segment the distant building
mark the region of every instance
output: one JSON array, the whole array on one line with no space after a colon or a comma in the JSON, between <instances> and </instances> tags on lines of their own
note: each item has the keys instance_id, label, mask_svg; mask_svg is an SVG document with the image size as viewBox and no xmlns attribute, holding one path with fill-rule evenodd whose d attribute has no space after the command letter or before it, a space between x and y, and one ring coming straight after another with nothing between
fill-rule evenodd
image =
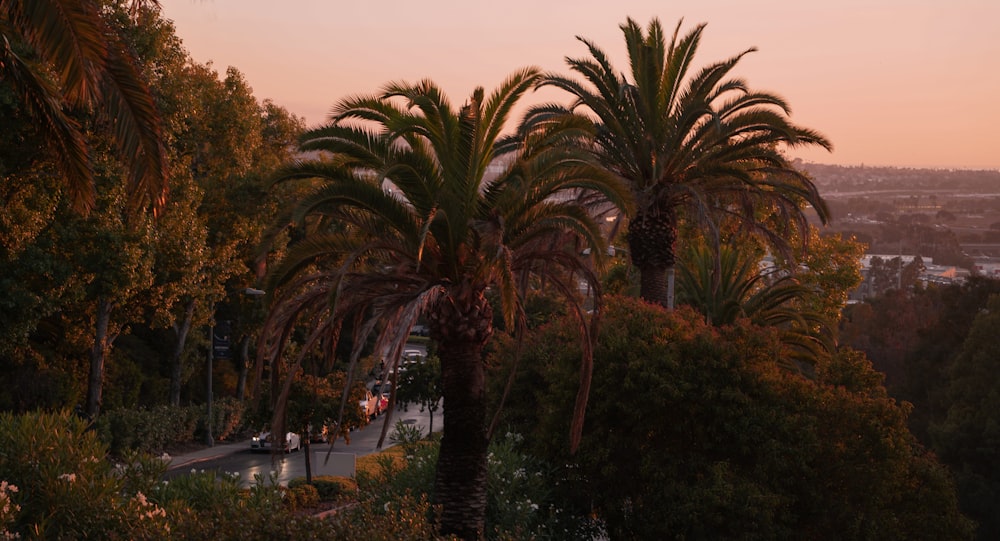
<instances>
[{"instance_id":1,"label":"distant building","mask_svg":"<svg viewBox=\"0 0 1000 541\"><path fill-rule=\"evenodd\" d=\"M877 291L873 273L871 272L873 259L878 258L887 263L894 261L898 258L900 268L896 269L896 273L900 273L904 267L911 263L918 256L905 254L865 254L861 259L862 268L861 272L863 280L859 286L849 294L849 302L858 302L881 293L881 291ZM925 287L930 284L941 284L962 283L969 275L968 271L954 266L936 265L922 258L924 269L917 278ZM997 264L998 271L1000 271L1000 264ZM996 275L1000 278L1000 272Z\"/></svg>"},{"instance_id":2,"label":"distant building","mask_svg":"<svg viewBox=\"0 0 1000 541\"><path fill-rule=\"evenodd\" d=\"M983 260L978 260L973 263L972 270L973 274L991 278L1000 278L1000 261L987 259Z\"/></svg>"}]
</instances>

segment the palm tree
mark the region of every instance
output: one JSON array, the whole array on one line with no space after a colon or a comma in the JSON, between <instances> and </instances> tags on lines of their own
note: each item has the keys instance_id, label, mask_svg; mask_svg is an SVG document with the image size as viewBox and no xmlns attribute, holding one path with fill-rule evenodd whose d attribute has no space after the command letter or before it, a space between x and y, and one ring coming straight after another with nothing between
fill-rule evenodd
<instances>
[{"instance_id":1,"label":"palm tree","mask_svg":"<svg viewBox=\"0 0 1000 541\"><path fill-rule=\"evenodd\" d=\"M629 194L591 161L580 142L590 136L589 123L571 117L505 136L501 132L516 102L539 81L538 69L516 71L488 98L479 87L457 111L433 82L389 83L380 95L347 98L333 108L331 124L305 133L299 149L326 157L292 164L278 173L278 179L321 179L318 190L299 202L292 217L300 237L271 275L269 291L282 285L265 328L264 357L280 359L285 339L303 321L312 329L301 351L305 352L322 342L329 352L346 320L354 327L355 360L368 332L376 332L375 350L390 363L397 363L407 336L418 317L425 316L441 363L444 404L446 411L434 497L443 507L440 531L478 540L484 528L488 434L486 423L484 348L493 333L493 311L487 297L499 299L506 329L524 328L524 285L541 278L551 290L564 294L580 321L586 349L571 435L573 446L578 442L590 379L590 330L577 293L579 279L597 287L596 276L580 253L602 254L603 240L599 227L575 196L582 191L597 191L621 205ZM275 421L279 423L288 383L276 400ZM556 235L568 242L550 243Z\"/></svg>"},{"instance_id":2,"label":"palm tree","mask_svg":"<svg viewBox=\"0 0 1000 541\"><path fill-rule=\"evenodd\" d=\"M134 59L121 39L104 21L102 3L94 0L0 0L0 81L11 86L52 146L75 207L84 213L94 205L94 185L88 146L76 112L100 112L98 119L112 136L123 162L128 166L130 194L136 208L150 202L155 210L163 205L166 194L166 172L160 122L153 98L140 76ZM134 0L133 7L147 2L158 5L154 0Z\"/></svg>"},{"instance_id":3,"label":"palm tree","mask_svg":"<svg viewBox=\"0 0 1000 541\"><path fill-rule=\"evenodd\" d=\"M786 367L794 370L815 365L816 361L833 351L832 323L822 314L801 302L815 293L813 289L801 283L790 273L777 267L761 270L759 254L748 253L752 242L722 244L714 249L702 242L693 242L686 246L679 261L678 302L690 306L704 315L708 323L717 326L729 325L744 317L757 326L777 328L785 351L777 358Z\"/></svg>"},{"instance_id":4,"label":"palm tree","mask_svg":"<svg viewBox=\"0 0 1000 541\"><path fill-rule=\"evenodd\" d=\"M678 225L685 215L709 222L718 216L736 218L742 226L763 235L781 250L792 226L804 231L807 223L802 204L811 204L825 224L829 212L810 179L794 169L780 151L780 146L819 145L830 150L830 143L821 135L788 122L789 106L776 94L750 90L744 80L729 76L732 69L752 48L724 61L712 64L688 75L705 25L700 24L681 38L679 22L668 45L658 19L651 20L645 33L631 18L620 27L624 33L632 76L618 75L603 51L590 41L578 37L589 49L591 59L566 59L572 71L583 77L585 83L557 74L548 74L541 83L568 91L575 99L568 107L551 103L533 108L528 115L535 122L574 112L587 114L597 125L596 152L605 167L630 185L636 207L628 223L627 236L631 258L640 273L642 298L671 308L673 276ZM762 210L778 219L761 220Z\"/></svg>"}]
</instances>

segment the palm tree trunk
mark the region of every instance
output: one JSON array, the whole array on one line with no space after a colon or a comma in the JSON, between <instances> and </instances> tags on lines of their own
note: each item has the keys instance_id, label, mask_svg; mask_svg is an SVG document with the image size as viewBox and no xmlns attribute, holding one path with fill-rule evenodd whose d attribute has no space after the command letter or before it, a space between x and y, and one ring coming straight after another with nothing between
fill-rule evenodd
<instances>
[{"instance_id":1,"label":"palm tree trunk","mask_svg":"<svg viewBox=\"0 0 1000 541\"><path fill-rule=\"evenodd\" d=\"M640 267L640 297L648 302L658 304L670 310L674 309L674 267L662 268L650 265L644 268Z\"/></svg>"},{"instance_id":2,"label":"palm tree trunk","mask_svg":"<svg viewBox=\"0 0 1000 541\"><path fill-rule=\"evenodd\" d=\"M492 310L481 289L464 282L453 288L448 298L441 301L428 315L432 336L439 344L438 353L441 363L442 392L445 411L443 434L435 478L434 501L442 506L440 532L444 535L453 534L464 540L475 541L483 539L485 528L488 443L486 421L485 384L486 371L482 356L484 348L492 334Z\"/></svg>"},{"instance_id":3,"label":"palm tree trunk","mask_svg":"<svg viewBox=\"0 0 1000 541\"><path fill-rule=\"evenodd\" d=\"M676 218L673 211L652 209L641 215L636 216L629 224L626 236L633 265L640 271L640 297L648 302L658 304L668 309L673 309L675 252L674 248L677 235Z\"/></svg>"},{"instance_id":4,"label":"palm tree trunk","mask_svg":"<svg viewBox=\"0 0 1000 541\"><path fill-rule=\"evenodd\" d=\"M442 365L442 381L445 413L443 435L437 467L434 491L435 502L442 506L440 530L443 535L454 534L464 540L477 540L482 538L485 522L488 443L486 431L485 380L485 368L481 358L483 346L476 342L440 344L438 352Z\"/></svg>"}]
</instances>

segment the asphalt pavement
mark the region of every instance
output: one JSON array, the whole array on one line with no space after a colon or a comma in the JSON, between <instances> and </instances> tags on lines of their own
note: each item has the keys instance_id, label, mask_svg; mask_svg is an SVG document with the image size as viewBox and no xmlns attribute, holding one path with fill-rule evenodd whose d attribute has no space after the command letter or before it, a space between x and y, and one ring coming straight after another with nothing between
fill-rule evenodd
<instances>
[{"instance_id":1,"label":"asphalt pavement","mask_svg":"<svg viewBox=\"0 0 1000 541\"><path fill-rule=\"evenodd\" d=\"M405 410L401 408L382 414L364 428L351 432L349 445L341 438L332 443L332 451L340 455L362 456L393 446L390 437L398 420L407 425L421 428L423 435L428 435L431 424L430 412L420 410L419 406L409 405ZM214 446L201 448L181 455L165 457L169 461L168 470L173 475L177 475L181 469L216 469L221 464L225 464L224 471L235 471L248 483L252 482L255 473L265 472L273 468L267 465L270 453L252 453L262 459L260 465L239 467L234 465L246 462L250 454L250 440L223 443L216 442ZM304 470L299 472L304 461L297 458L301 453L295 452L284 456L280 462L288 465L280 470L278 482L285 484L291 478L304 475ZM314 444L309 447L315 456L322 456L331 450L331 444ZM443 409L439 408L433 415L433 430L440 431L443 426ZM379 448L378 443L383 427L388 419L388 426L383 446Z\"/></svg>"}]
</instances>

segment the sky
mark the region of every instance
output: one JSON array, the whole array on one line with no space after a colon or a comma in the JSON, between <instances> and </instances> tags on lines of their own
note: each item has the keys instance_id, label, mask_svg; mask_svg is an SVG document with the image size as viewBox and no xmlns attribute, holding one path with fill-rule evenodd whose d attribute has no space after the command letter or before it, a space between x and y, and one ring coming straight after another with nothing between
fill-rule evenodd
<instances>
[{"instance_id":1,"label":"sky","mask_svg":"<svg viewBox=\"0 0 1000 541\"><path fill-rule=\"evenodd\" d=\"M330 107L347 96L376 93L386 82L431 79L444 89L454 105L460 105L478 85L492 91L513 71L529 65L570 75L564 59L587 57L587 49L576 36L587 38L605 51L620 72L628 69L620 26L629 16L644 27L655 16L669 33L682 21L682 35L699 23L707 23L694 63L696 68L728 58L754 46L757 50L742 59L732 73L745 79L752 89L777 93L790 103L793 123L820 131L835 145L832 153L819 149L789 151L789 155L810 162L846 165L980 169L1000 169L1000 0L506 0L502 2L475 0L161 0L163 16L171 21L194 61L211 64L222 74L230 65L242 72L259 100L269 99L304 119L311 128L326 122ZM527 96L532 101L565 101L565 96L553 90Z\"/></svg>"}]
</instances>

